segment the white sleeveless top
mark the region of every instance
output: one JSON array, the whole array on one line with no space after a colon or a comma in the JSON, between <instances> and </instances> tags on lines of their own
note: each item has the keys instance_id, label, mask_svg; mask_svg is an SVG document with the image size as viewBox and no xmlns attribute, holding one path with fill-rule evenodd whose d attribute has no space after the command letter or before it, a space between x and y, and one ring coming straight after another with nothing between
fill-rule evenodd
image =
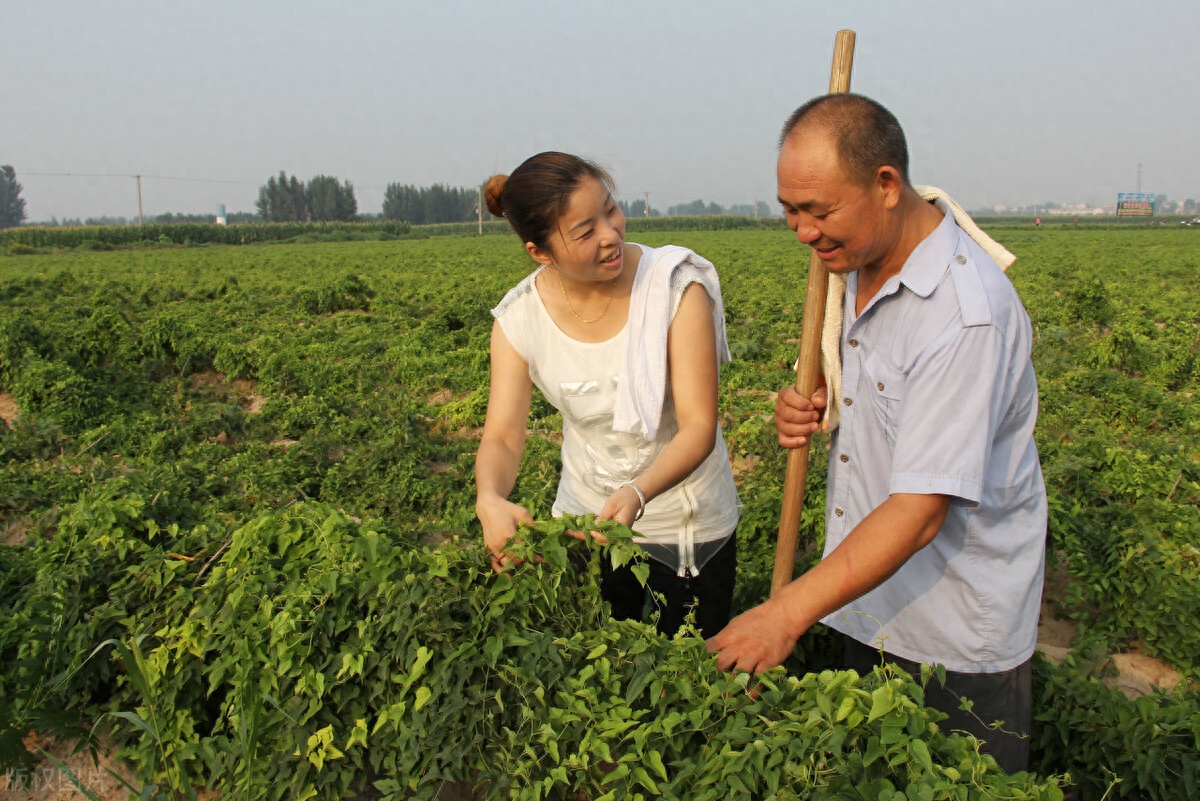
<instances>
[{"instance_id":1,"label":"white sleeveless top","mask_svg":"<svg viewBox=\"0 0 1200 801\"><path fill-rule=\"evenodd\" d=\"M552 320L533 283L540 268L511 290L492 312L510 343L528 364L531 380L563 417L562 473L553 509L553 515L598 513L610 495L623 484L638 479L679 430L668 378L661 422L654 440L612 429L618 375L626 349L628 324L614 337L601 343L585 343L568 337ZM711 453L692 474L647 503L643 517L635 525L640 543L653 558L683 574L697 575L706 560L720 548L736 526L741 510L720 425ZM685 288L699 278L695 267L684 262L673 274L671 313L673 319Z\"/></svg>"}]
</instances>

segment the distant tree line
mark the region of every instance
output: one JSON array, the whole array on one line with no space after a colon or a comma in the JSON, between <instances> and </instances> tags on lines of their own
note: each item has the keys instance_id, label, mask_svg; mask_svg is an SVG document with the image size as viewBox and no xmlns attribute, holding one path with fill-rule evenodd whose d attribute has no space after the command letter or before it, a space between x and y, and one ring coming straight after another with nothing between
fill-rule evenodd
<instances>
[{"instance_id":1,"label":"distant tree line","mask_svg":"<svg viewBox=\"0 0 1200 801\"><path fill-rule=\"evenodd\" d=\"M769 217L775 215L769 204L759 200L756 204L736 204L726 207L714 202L707 203L698 199L688 203L669 206L665 216L726 216ZM618 204L627 218L655 217L664 215L659 209L648 207L645 199L638 199L630 203L620 199Z\"/></svg>"},{"instance_id":2,"label":"distant tree line","mask_svg":"<svg viewBox=\"0 0 1200 801\"><path fill-rule=\"evenodd\" d=\"M260 220L266 222L297 222L310 221L321 222L354 220L357 215L357 203L352 184L348 180L340 183L333 176L317 175L304 184L294 175L289 177L284 170L277 177L273 176L260 188L256 206Z\"/></svg>"},{"instance_id":3,"label":"distant tree line","mask_svg":"<svg viewBox=\"0 0 1200 801\"><path fill-rule=\"evenodd\" d=\"M772 209L766 202L759 201L755 204L736 204L726 207L714 202L706 203L698 198L690 203L668 206L667 216L717 216L726 215L752 217L766 217L774 215Z\"/></svg>"},{"instance_id":4,"label":"distant tree line","mask_svg":"<svg viewBox=\"0 0 1200 801\"><path fill-rule=\"evenodd\" d=\"M471 187L453 187L437 184L427 187L418 187L406 184L391 183L386 186L382 210L382 219L404 221L414 225L473 221L479 218L479 189ZM483 213L484 220L496 219L484 208Z\"/></svg>"},{"instance_id":5,"label":"distant tree line","mask_svg":"<svg viewBox=\"0 0 1200 801\"><path fill-rule=\"evenodd\" d=\"M1160 193L1156 195L1154 207L1157 214L1183 214L1188 215L1200 212L1200 204L1194 198L1188 198L1182 201L1172 200L1168 198L1165 194Z\"/></svg>"},{"instance_id":6,"label":"distant tree line","mask_svg":"<svg viewBox=\"0 0 1200 801\"><path fill-rule=\"evenodd\" d=\"M346 221L357 218L407 222L415 225L472 221L478 218L479 189L468 187L452 187L441 184L423 187L392 182L386 186L381 215L357 214L357 204L351 182L341 182L330 176L316 176L306 183L282 171L260 187L257 206L259 220L269 222L304 221ZM484 218L495 219L484 210Z\"/></svg>"},{"instance_id":7,"label":"distant tree line","mask_svg":"<svg viewBox=\"0 0 1200 801\"><path fill-rule=\"evenodd\" d=\"M260 186L256 206L257 213L237 212L226 215L228 224L263 222L340 222L377 220L400 221L415 225L474 222L480 214L480 195L478 187L453 187L439 183L426 187L397 183L387 184L381 215L359 214L353 184L327 175L317 175L305 182L283 170ZM721 216L772 217L771 206L761 201L754 205L740 204L728 207L698 200L668 207L666 216ZM11 166L0 167L0 229L22 225L26 218L25 200L19 196L23 190ZM83 219L55 218L39 224L51 227L76 226L129 225L138 221L124 217L102 216ZM216 223L215 214L163 213L144 221L159 224L192 223ZM660 210L648 206L646 200L640 198L630 202L622 200L618 202L626 217L635 218L664 216ZM497 219L484 208L482 214L485 220ZM1183 205L1186 212L1195 206L1190 199Z\"/></svg>"},{"instance_id":8,"label":"distant tree line","mask_svg":"<svg viewBox=\"0 0 1200 801\"><path fill-rule=\"evenodd\" d=\"M657 209L652 208L648 208L646 201L642 199L637 199L632 204L624 200L619 200L618 204L626 218L649 217L661 216L661 212Z\"/></svg>"}]
</instances>

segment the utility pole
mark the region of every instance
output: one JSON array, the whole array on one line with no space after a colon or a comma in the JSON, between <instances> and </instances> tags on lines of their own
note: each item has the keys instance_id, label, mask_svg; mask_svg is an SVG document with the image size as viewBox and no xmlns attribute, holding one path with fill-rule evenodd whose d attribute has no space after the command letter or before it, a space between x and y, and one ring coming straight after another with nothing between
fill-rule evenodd
<instances>
[{"instance_id":1,"label":"utility pole","mask_svg":"<svg viewBox=\"0 0 1200 801\"><path fill-rule=\"evenodd\" d=\"M137 183L138 204L139 214L139 226L143 225L142 195L141 191L140 174L135 176Z\"/></svg>"},{"instance_id":2,"label":"utility pole","mask_svg":"<svg viewBox=\"0 0 1200 801\"><path fill-rule=\"evenodd\" d=\"M644 213L644 217L648 218L649 214L649 191L643 192L645 200Z\"/></svg>"},{"instance_id":3,"label":"utility pole","mask_svg":"<svg viewBox=\"0 0 1200 801\"><path fill-rule=\"evenodd\" d=\"M1137 169L1137 180L1136 191L1140 193L1142 188L1142 184L1141 180L1142 174L1142 164L1138 162Z\"/></svg>"},{"instance_id":4,"label":"utility pole","mask_svg":"<svg viewBox=\"0 0 1200 801\"><path fill-rule=\"evenodd\" d=\"M483 209L482 184L477 189L477 204L478 226L478 234L482 236L482 207Z\"/></svg>"}]
</instances>

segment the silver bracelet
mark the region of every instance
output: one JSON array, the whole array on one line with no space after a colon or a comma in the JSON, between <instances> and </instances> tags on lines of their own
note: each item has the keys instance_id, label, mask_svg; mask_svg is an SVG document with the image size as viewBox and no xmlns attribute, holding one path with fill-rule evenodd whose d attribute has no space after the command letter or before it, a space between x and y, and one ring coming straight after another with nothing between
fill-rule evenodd
<instances>
[{"instance_id":1,"label":"silver bracelet","mask_svg":"<svg viewBox=\"0 0 1200 801\"><path fill-rule=\"evenodd\" d=\"M637 485L633 482L627 482L617 489L625 488L626 486L632 488L638 497L639 501L639 509L634 518L634 522L640 520L643 515L647 501L643 493Z\"/></svg>"}]
</instances>

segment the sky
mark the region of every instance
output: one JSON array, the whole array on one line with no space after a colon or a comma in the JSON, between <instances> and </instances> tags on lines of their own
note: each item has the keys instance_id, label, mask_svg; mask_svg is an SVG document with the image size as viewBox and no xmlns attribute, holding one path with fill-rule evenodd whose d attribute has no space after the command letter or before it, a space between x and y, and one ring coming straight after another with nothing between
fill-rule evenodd
<instances>
[{"instance_id":1,"label":"sky","mask_svg":"<svg viewBox=\"0 0 1200 801\"><path fill-rule=\"evenodd\" d=\"M908 137L913 183L939 186L969 209L1050 202L1112 204L1121 191L1158 192L1174 200L1200 197L1200 6L1196 0L1004 0L848 0L819 4L802 0L551 1L275 0L0 0L0 163L14 166L30 221L110 215L137 218L139 174L143 214L253 211L259 187L282 170L303 180L323 174L352 182L361 212L379 213L387 184L474 186L543 150L564 150L596 160L613 174L622 200L648 199L656 210L697 199L727 205L775 200L776 139L790 111L827 90L835 33L846 28L857 33L851 89L882 102L898 117Z\"/></svg>"}]
</instances>

